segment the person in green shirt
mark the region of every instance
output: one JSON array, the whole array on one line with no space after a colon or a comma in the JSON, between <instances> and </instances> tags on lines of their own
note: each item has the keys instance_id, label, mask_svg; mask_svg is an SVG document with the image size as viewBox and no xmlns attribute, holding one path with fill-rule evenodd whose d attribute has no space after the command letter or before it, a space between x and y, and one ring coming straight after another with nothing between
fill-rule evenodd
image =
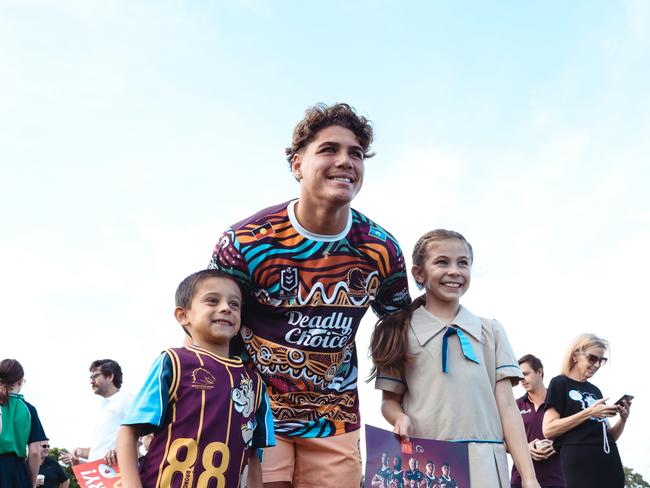
<instances>
[{"instance_id":1,"label":"person in green shirt","mask_svg":"<svg viewBox=\"0 0 650 488\"><path fill-rule=\"evenodd\" d=\"M0 488L30 488L35 485L40 463L40 442L47 439L44 432L36 410L32 405L25 401L20 392L24 382L24 369L16 359L5 359L0 362L0 413L2 420L2 428L0 432Z\"/></svg>"}]
</instances>

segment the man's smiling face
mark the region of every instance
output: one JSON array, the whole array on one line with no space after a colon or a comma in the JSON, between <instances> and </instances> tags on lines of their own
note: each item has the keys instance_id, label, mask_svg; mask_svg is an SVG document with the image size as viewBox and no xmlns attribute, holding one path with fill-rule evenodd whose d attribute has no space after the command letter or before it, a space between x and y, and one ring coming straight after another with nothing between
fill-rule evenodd
<instances>
[{"instance_id":1,"label":"man's smiling face","mask_svg":"<svg viewBox=\"0 0 650 488\"><path fill-rule=\"evenodd\" d=\"M295 155L292 165L294 176L299 180L301 187L300 194L301 200L317 203L337 204L341 206L349 205L362 186L364 173L364 151L354 133L348 129L334 125L325 128L318 132L314 140L307 144L304 149Z\"/></svg>"}]
</instances>

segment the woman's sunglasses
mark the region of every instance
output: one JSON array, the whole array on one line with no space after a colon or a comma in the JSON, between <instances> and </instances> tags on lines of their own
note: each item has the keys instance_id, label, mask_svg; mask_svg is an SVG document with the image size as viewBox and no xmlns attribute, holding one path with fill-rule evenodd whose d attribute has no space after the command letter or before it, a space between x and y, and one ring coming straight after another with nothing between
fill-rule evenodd
<instances>
[{"instance_id":1,"label":"woman's sunglasses","mask_svg":"<svg viewBox=\"0 0 650 488\"><path fill-rule=\"evenodd\" d=\"M608 360L608 358L606 357L601 357L594 354L588 353L587 353L583 351L581 353L586 357L590 364L595 365L601 366L605 364Z\"/></svg>"}]
</instances>

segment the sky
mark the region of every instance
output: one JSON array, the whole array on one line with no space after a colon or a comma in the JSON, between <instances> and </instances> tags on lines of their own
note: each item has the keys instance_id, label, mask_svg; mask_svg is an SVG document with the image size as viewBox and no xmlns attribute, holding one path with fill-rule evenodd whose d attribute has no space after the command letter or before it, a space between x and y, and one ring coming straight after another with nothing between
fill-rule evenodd
<instances>
[{"instance_id":1,"label":"sky","mask_svg":"<svg viewBox=\"0 0 650 488\"><path fill-rule=\"evenodd\" d=\"M174 290L183 277L207 265L216 240L225 228L263 208L297 197L299 187L289 172L283 151L306 107L318 103L348 102L374 122L376 157L367 161L364 187L352 205L397 237L408 259L418 236L437 227L463 232L475 249L472 286L462 301L473 312L503 322L517 356L532 352L544 361L547 380L558 373L561 356L573 337L588 330L611 341L610 362L592 379L613 401L625 392L636 396L628 424L618 444L624 463L650 479L649 410L646 352L649 341L646 292L650 266L650 199L646 196L650 173L650 0L550 2L255 1L0 0L0 285L3 319L0 358L16 357L26 369L25 395L37 408L53 446L89 445L98 401L88 383L88 364L97 358L115 358L124 368L126 390L136 392L159 351L180 344L184 335L172 316ZM366 384L360 385L363 420L386 428L378 408L379 394ZM368 312L357 335L361 377L369 373L366 349L375 318Z\"/></svg>"}]
</instances>

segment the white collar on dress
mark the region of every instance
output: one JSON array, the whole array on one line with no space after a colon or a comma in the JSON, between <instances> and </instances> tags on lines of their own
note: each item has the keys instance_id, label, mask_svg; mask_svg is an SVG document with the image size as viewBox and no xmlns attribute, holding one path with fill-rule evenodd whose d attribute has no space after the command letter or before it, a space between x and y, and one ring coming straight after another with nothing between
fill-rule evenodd
<instances>
[{"instance_id":1,"label":"white collar on dress","mask_svg":"<svg viewBox=\"0 0 650 488\"><path fill-rule=\"evenodd\" d=\"M427 311L425 307L421 306L413 312L411 320L411 326L421 346L423 346L431 339L446 329L448 325L453 325L472 336L476 340L480 343L482 342L482 326L481 319L470 311L461 305L458 313L451 324L446 324L434 315Z\"/></svg>"}]
</instances>

